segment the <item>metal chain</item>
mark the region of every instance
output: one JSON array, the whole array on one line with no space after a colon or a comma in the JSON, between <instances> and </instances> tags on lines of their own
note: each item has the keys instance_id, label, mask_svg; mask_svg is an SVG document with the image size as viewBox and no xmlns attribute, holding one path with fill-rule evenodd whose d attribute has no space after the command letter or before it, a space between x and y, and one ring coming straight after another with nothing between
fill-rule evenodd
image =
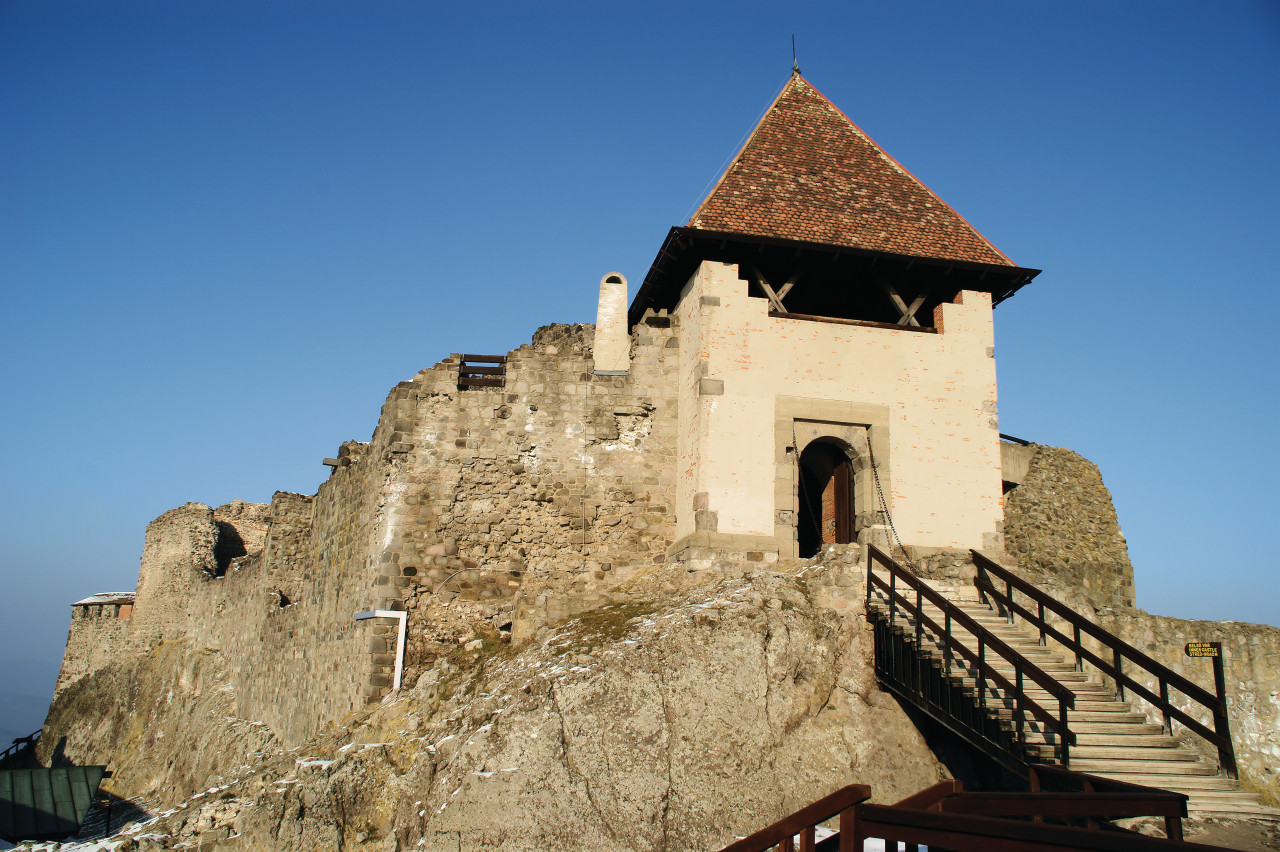
<instances>
[{"instance_id":1,"label":"metal chain","mask_svg":"<svg viewBox=\"0 0 1280 852\"><path fill-rule=\"evenodd\" d=\"M920 571L911 559L899 537L890 512L887 503L878 474L878 467L871 446L870 436L868 434L867 447L877 493L884 514L894 539L906 562L918 576Z\"/></svg>"}]
</instances>

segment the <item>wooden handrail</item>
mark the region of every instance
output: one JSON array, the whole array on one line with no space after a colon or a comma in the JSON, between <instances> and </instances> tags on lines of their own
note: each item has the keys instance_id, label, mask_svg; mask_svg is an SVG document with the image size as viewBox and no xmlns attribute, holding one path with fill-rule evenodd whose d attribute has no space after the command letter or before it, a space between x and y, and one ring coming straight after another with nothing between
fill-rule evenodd
<instances>
[{"instance_id":1,"label":"wooden handrail","mask_svg":"<svg viewBox=\"0 0 1280 852\"><path fill-rule=\"evenodd\" d=\"M939 802L947 797L964 792L962 782L956 779L939 782L925 789L897 802L893 806L899 808L927 809L936 807Z\"/></svg>"},{"instance_id":2,"label":"wooden handrail","mask_svg":"<svg viewBox=\"0 0 1280 852\"><path fill-rule=\"evenodd\" d=\"M1156 852L1160 850L1222 850L1183 842L1181 820L1186 814L1186 795L1051 767L1033 766L1031 792L966 792L958 779L939 782L892 805L869 805L870 787L853 784L724 848L721 852L764 852L775 847L781 852L860 852L867 838L882 838L889 849L905 841L909 850L921 844L963 852L1064 852L1068 850L1111 850L1117 852ZM1100 830L1096 820L1145 816L1165 816L1167 840L1126 831ZM816 824L839 815L839 831L816 844L813 838ZM1088 820L1089 828L1045 824L1044 818ZM1041 776L1069 788L1058 793L1039 790ZM793 839L800 835L798 851Z\"/></svg>"},{"instance_id":3,"label":"wooden handrail","mask_svg":"<svg viewBox=\"0 0 1280 852\"><path fill-rule=\"evenodd\" d=\"M994 850L1058 850L1103 850L1107 852L1159 852L1163 850L1184 850L1188 852L1224 852L1220 847L1140 835L1133 832L1113 832L965 814L911 809L863 803L851 809L853 837L849 849L861 849L866 838L880 838L948 849L954 852L990 852Z\"/></svg>"},{"instance_id":4,"label":"wooden handrail","mask_svg":"<svg viewBox=\"0 0 1280 852\"><path fill-rule=\"evenodd\" d=\"M1034 764L1029 766L1032 791L1042 790L1044 780L1050 780L1073 791L1084 790L1086 783L1096 792L1133 793L1145 794L1155 792L1161 793L1169 797L1181 800L1185 803L1188 797L1184 794L1110 778L1044 764Z\"/></svg>"},{"instance_id":5,"label":"wooden handrail","mask_svg":"<svg viewBox=\"0 0 1280 852\"><path fill-rule=\"evenodd\" d=\"M1074 708L1074 693L1041 669L940 594L895 565L900 572L898 579L904 580L914 590L974 635L983 637L985 645L998 653L1011 664L1023 666L1035 682L1056 698L1068 701ZM927 623L932 631L939 634L946 629L921 612L919 624ZM901 601L905 610L914 615L918 612L906 597L892 590L895 600ZM874 578L875 584L886 591L891 591L890 585L879 578Z\"/></svg>"},{"instance_id":6,"label":"wooden handrail","mask_svg":"<svg viewBox=\"0 0 1280 852\"><path fill-rule=\"evenodd\" d=\"M1051 637L1075 651L1077 659L1088 661L1102 672L1112 677L1120 687L1121 698L1125 687L1162 709L1167 730L1171 719L1176 719L1218 748L1226 748L1230 740L1211 730L1167 700L1168 681L1161 685L1164 696L1158 695L1124 672L1122 666L1115 665L1115 654L1111 663L1095 654L1076 640L1067 636L1016 602L1009 600L992 585L977 578L975 585L982 591L993 597L1012 612L1039 626L1042 637ZM1207 706L1212 711L1213 703Z\"/></svg>"},{"instance_id":7,"label":"wooden handrail","mask_svg":"<svg viewBox=\"0 0 1280 852\"><path fill-rule=\"evenodd\" d=\"M1005 692L1017 696L1023 690L986 662L983 655L973 651L963 644L957 644L953 647L946 645L946 651L961 656L977 668L979 679L984 678L992 680L998 688ZM948 631L932 619L917 610L910 601L879 578L874 578L874 583L892 594L895 601L901 603L902 607L915 621L918 626L926 627L937 636L948 636ZM1036 718L1047 724L1057 733L1061 733L1059 719L1033 699L1024 696L1027 707ZM995 646L1004 643L979 624L973 622L977 630L970 629L975 636L984 637L980 645ZM1060 695L1051 691L1055 698L1067 701L1069 707L1074 707L1074 694L1054 681L1054 686L1061 688L1066 695ZM1024 661L1027 666L1035 666L1029 661ZM1018 663L1011 663L1017 669ZM957 618L964 627L964 622Z\"/></svg>"},{"instance_id":8,"label":"wooden handrail","mask_svg":"<svg viewBox=\"0 0 1280 852\"><path fill-rule=\"evenodd\" d=\"M842 788L810 805L779 821L723 848L720 852L761 852L789 841L798 834L807 839L811 850L813 842L813 827L868 799L872 793L869 785L853 784Z\"/></svg>"},{"instance_id":9,"label":"wooden handrail","mask_svg":"<svg viewBox=\"0 0 1280 852\"><path fill-rule=\"evenodd\" d=\"M1012 614L1019 615L1039 630L1042 642L1051 637L1073 652L1079 667L1085 659L1116 682L1119 697L1123 698L1126 686L1162 712L1166 731L1171 732L1174 719L1216 747L1221 768L1230 777L1237 778L1237 768L1230 733L1225 695L1212 693L1165 666L997 563L975 550L970 550L979 573L974 578L975 587L996 600ZM1214 721L1213 731L1173 704L1167 696L1171 686L1208 710ZM1152 675L1158 683L1158 693L1149 689L1124 671L1125 660ZM1111 651L1111 661L1106 660L1083 645L1080 634L1086 634ZM1047 609L1071 625L1074 634L1070 637L1047 622L1044 615ZM1036 613L1017 603L1012 596L1015 589L1036 603ZM983 577L983 571L992 574L1005 585L1003 592Z\"/></svg>"},{"instance_id":10,"label":"wooden handrail","mask_svg":"<svg viewBox=\"0 0 1280 852\"><path fill-rule=\"evenodd\" d=\"M876 587L887 593L890 628L899 605L915 621L916 649L922 649L925 626L942 642L946 668L949 673L951 655L957 654L975 666L979 706L986 707L986 683L989 678L1013 701L1017 739L1025 744L1024 727L1025 715L1028 711L1057 735L1060 757L1064 765L1069 765L1070 746L1075 743L1075 734L1070 731L1067 710L1076 706L1074 693L1023 656L942 595L908 572L877 547L870 545L867 575L867 594L868 612ZM1024 674L1058 701L1058 712L1056 716L1028 695L1023 686ZM985 660L985 648L990 648L1014 668L1016 682L1011 682ZM976 638L978 649L976 654L962 643L952 643L951 624L958 624ZM923 612L924 599L944 614L945 626L938 624ZM915 605L896 590L898 580L915 592ZM889 572L888 582L876 576L875 567L877 562Z\"/></svg>"},{"instance_id":11,"label":"wooden handrail","mask_svg":"<svg viewBox=\"0 0 1280 852\"><path fill-rule=\"evenodd\" d=\"M1133 793L1078 792L1065 799L1062 794L1054 792L1022 793L968 793L963 796L941 800L933 810L945 812L987 816L1012 817L1029 816L1121 818L1174 815L1185 816L1185 802L1172 797L1178 795L1165 791L1158 791L1146 794Z\"/></svg>"},{"instance_id":12,"label":"wooden handrail","mask_svg":"<svg viewBox=\"0 0 1280 852\"><path fill-rule=\"evenodd\" d=\"M970 551L978 567L991 571L1002 580L1035 600L1092 636L1110 647L1120 649L1125 656L1153 672L1161 671L1170 685L1202 703L1211 703L1217 699L1213 694L1181 675L1169 669L1143 652L1096 624L1086 619L1071 608L977 551Z\"/></svg>"}]
</instances>

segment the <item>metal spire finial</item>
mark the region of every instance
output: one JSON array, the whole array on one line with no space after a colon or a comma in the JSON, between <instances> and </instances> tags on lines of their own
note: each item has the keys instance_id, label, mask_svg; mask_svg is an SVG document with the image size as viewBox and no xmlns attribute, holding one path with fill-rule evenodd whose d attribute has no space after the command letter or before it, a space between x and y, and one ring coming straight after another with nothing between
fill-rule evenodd
<instances>
[{"instance_id":1,"label":"metal spire finial","mask_svg":"<svg viewBox=\"0 0 1280 852\"><path fill-rule=\"evenodd\" d=\"M801 73L798 64L796 56L795 36L792 34L793 63L792 73L797 75Z\"/></svg>"}]
</instances>

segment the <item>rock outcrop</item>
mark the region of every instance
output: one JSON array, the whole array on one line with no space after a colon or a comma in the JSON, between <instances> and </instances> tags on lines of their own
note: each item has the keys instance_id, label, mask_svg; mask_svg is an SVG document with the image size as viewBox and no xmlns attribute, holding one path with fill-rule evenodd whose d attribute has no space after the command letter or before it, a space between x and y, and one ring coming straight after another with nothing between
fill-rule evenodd
<instances>
[{"instance_id":1,"label":"rock outcrop","mask_svg":"<svg viewBox=\"0 0 1280 852\"><path fill-rule=\"evenodd\" d=\"M813 603L805 578L764 571L706 579L692 588L674 589L669 576L638 580L630 603L606 606L541 632L527 648L517 651L494 636L441 660L409 687L288 752L278 750L227 782L225 766L243 764L237 753L197 780L199 760L182 779L164 773L165 745L120 726L83 734L92 740L76 754L114 762L132 794L147 786L162 798L175 796L182 785L201 798L148 826L142 848L166 848L192 840L218 849L501 849L686 850L716 848L850 782L870 783L880 800L895 800L946 775L903 709L873 681L870 635L859 618L847 618ZM204 712L216 667L164 646L150 659L157 675L175 676L173 700L140 697L126 712L148 731L168 731L180 718L189 743L246 728L246 723ZM64 703L107 674L101 673L68 689Z\"/></svg>"}]
</instances>

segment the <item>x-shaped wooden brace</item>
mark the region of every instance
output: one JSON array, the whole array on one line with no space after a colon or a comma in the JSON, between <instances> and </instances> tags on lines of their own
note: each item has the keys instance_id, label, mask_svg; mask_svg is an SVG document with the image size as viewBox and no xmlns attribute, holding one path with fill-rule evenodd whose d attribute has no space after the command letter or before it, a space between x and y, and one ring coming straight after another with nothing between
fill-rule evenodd
<instances>
[{"instance_id":1,"label":"x-shaped wooden brace","mask_svg":"<svg viewBox=\"0 0 1280 852\"><path fill-rule=\"evenodd\" d=\"M885 278L877 276L876 282L894 304L900 314L897 324L920 327L920 323L914 315L924 303L926 295L917 296L909 306L895 289Z\"/></svg>"},{"instance_id":2,"label":"x-shaped wooden brace","mask_svg":"<svg viewBox=\"0 0 1280 852\"><path fill-rule=\"evenodd\" d=\"M794 272L779 290L775 291L759 270L753 267L754 277L766 294L775 312L782 314L788 313L782 301L798 281L799 272Z\"/></svg>"}]
</instances>

